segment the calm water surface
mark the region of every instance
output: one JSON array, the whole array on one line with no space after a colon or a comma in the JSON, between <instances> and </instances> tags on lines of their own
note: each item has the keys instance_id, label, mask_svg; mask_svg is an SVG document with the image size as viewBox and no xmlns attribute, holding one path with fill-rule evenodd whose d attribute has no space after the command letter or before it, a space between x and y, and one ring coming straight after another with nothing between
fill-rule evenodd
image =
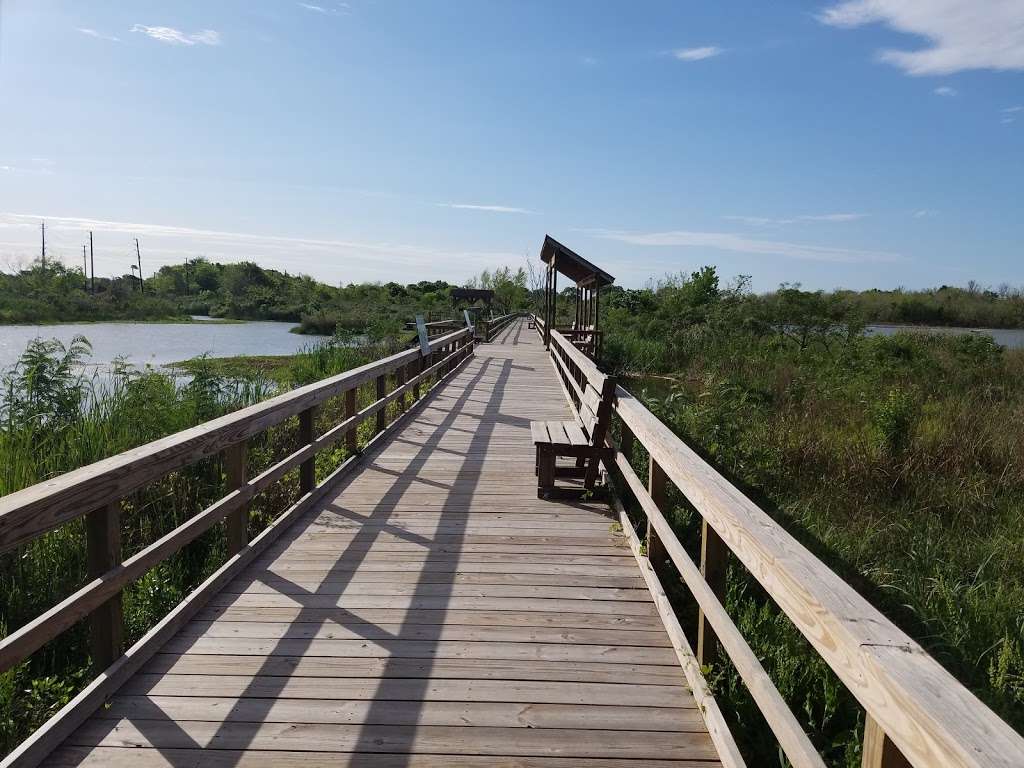
<instances>
[{"instance_id":1,"label":"calm water surface","mask_svg":"<svg viewBox=\"0 0 1024 768\"><path fill-rule=\"evenodd\" d=\"M1024 348L1024 330L1018 329L1006 329L962 328L915 326L891 325L871 325L866 328L867 335L884 335L889 336L901 332L924 332L950 334L963 334L986 335L993 337L996 343L1007 348L1016 349Z\"/></svg>"},{"instance_id":2,"label":"calm water surface","mask_svg":"<svg viewBox=\"0 0 1024 768\"><path fill-rule=\"evenodd\" d=\"M293 334L289 332L295 323L254 321L241 323L103 323L40 325L0 325L0 370L8 368L16 362L30 340L39 337L46 339L56 338L67 344L76 335L84 335L92 345L90 364L105 367L121 356L137 366L151 365L158 366L206 354L213 356L256 355L285 355L294 353L321 337Z\"/></svg>"},{"instance_id":3,"label":"calm water surface","mask_svg":"<svg viewBox=\"0 0 1024 768\"><path fill-rule=\"evenodd\" d=\"M102 367L109 365L118 357L124 357L137 366L152 365L157 366L206 354L213 356L292 354L320 338L289 333L293 323L252 321L241 323L99 323L44 325L0 325L0 370L8 368L15 363L29 341L35 338L57 338L66 344L77 334L83 335L92 343L93 351L90 364ZM993 337L997 343L1010 348L1024 348L1024 330L944 328L884 325L872 325L867 328L867 333L889 335L902 331L985 334Z\"/></svg>"}]
</instances>

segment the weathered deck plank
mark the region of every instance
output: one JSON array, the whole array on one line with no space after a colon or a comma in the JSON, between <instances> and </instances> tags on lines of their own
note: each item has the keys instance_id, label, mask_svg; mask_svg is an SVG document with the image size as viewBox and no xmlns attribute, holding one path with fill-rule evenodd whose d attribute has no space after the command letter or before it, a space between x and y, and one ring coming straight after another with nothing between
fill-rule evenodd
<instances>
[{"instance_id":1,"label":"weathered deck plank","mask_svg":"<svg viewBox=\"0 0 1024 768\"><path fill-rule=\"evenodd\" d=\"M119 691L110 707L92 717L50 758L49 765L214 766L371 766L375 768L629 766L692 768L719 764L709 737L631 552L612 527L613 517L597 505L538 501L529 421L569 419L565 397L537 337L518 321L500 333L358 470L223 590Z\"/></svg>"}]
</instances>

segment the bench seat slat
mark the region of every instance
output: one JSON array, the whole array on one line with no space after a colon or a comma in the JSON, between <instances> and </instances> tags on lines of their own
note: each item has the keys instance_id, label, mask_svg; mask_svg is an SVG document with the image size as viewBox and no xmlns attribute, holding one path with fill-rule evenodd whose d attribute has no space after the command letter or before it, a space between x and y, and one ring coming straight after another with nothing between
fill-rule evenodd
<instances>
[{"instance_id":1,"label":"bench seat slat","mask_svg":"<svg viewBox=\"0 0 1024 768\"><path fill-rule=\"evenodd\" d=\"M571 444L581 446L589 445L590 441L588 437L576 422L564 422L563 426Z\"/></svg>"},{"instance_id":2,"label":"bench seat slat","mask_svg":"<svg viewBox=\"0 0 1024 768\"><path fill-rule=\"evenodd\" d=\"M555 445L571 445L570 440L565 431L564 423L560 421L547 421L546 424L551 443Z\"/></svg>"},{"instance_id":3,"label":"bench seat slat","mask_svg":"<svg viewBox=\"0 0 1024 768\"><path fill-rule=\"evenodd\" d=\"M530 425L531 429L531 436L534 444L551 442L547 429L546 422L540 421L531 421Z\"/></svg>"}]
</instances>

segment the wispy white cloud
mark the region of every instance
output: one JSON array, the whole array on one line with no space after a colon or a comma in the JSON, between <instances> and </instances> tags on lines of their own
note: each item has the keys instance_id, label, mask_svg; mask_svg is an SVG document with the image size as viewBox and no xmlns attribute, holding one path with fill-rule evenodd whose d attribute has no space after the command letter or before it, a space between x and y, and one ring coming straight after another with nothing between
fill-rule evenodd
<instances>
[{"instance_id":1,"label":"wispy white cloud","mask_svg":"<svg viewBox=\"0 0 1024 768\"><path fill-rule=\"evenodd\" d=\"M588 230L591 236L639 246L662 247L700 248L793 259L840 263L892 262L904 260L899 254L839 247L812 245L752 238L733 233L703 232L680 230L647 233L641 232L606 230Z\"/></svg>"},{"instance_id":2,"label":"wispy white cloud","mask_svg":"<svg viewBox=\"0 0 1024 768\"><path fill-rule=\"evenodd\" d=\"M998 0L982 3L977 0L844 0L824 8L817 17L823 24L843 28L855 28L874 23L883 24L897 31L922 37L929 42L926 46L915 50L888 49L879 52L879 58L911 75L946 75L960 71L981 69L1004 70L1024 70L1024 4L1018 0Z\"/></svg>"},{"instance_id":3,"label":"wispy white cloud","mask_svg":"<svg viewBox=\"0 0 1024 768\"><path fill-rule=\"evenodd\" d=\"M1016 120L1016 118L1007 116L1000 119L1000 123L1005 125L1014 123Z\"/></svg>"},{"instance_id":4,"label":"wispy white cloud","mask_svg":"<svg viewBox=\"0 0 1024 768\"><path fill-rule=\"evenodd\" d=\"M142 33L153 39L172 45L193 46L198 44L210 46L217 46L221 44L220 34L216 30L206 29L190 34L174 28L163 26L149 26L136 23L130 30L134 33Z\"/></svg>"},{"instance_id":5,"label":"wispy white cloud","mask_svg":"<svg viewBox=\"0 0 1024 768\"><path fill-rule=\"evenodd\" d=\"M124 254L134 249L133 237L142 239L143 260L154 267L200 256L223 262L254 260L264 266L312 274L322 279L350 281L393 279L397 268L411 278L461 280L487 266L520 262L523 254L515 252L479 250L442 245L387 242L370 242L331 238L294 237L134 222L114 221L84 217L0 212L0 230L6 234L1 245L9 256L31 258L37 253L39 221L46 220L49 251L52 239L55 255L63 253L77 264L83 239L91 229L96 233L98 273L123 270Z\"/></svg>"},{"instance_id":6,"label":"wispy white cloud","mask_svg":"<svg viewBox=\"0 0 1024 768\"><path fill-rule=\"evenodd\" d=\"M675 59L683 61L698 61L714 57L724 53L724 49L718 46L711 45L699 47L676 49L670 52Z\"/></svg>"},{"instance_id":7,"label":"wispy white cloud","mask_svg":"<svg viewBox=\"0 0 1024 768\"><path fill-rule=\"evenodd\" d=\"M592 56L583 56L580 60L581 63L587 66L594 66L598 64L598 59Z\"/></svg>"},{"instance_id":8,"label":"wispy white cloud","mask_svg":"<svg viewBox=\"0 0 1024 768\"><path fill-rule=\"evenodd\" d=\"M473 204L457 203L437 203L436 206L441 207L455 209L479 211L500 213L523 214L535 214L536 212L525 208L499 205Z\"/></svg>"},{"instance_id":9,"label":"wispy white cloud","mask_svg":"<svg viewBox=\"0 0 1024 768\"><path fill-rule=\"evenodd\" d=\"M42 175L52 175L56 164L54 160L47 158L30 158L26 160L18 160L0 163L0 171L8 173L19 174Z\"/></svg>"},{"instance_id":10,"label":"wispy white cloud","mask_svg":"<svg viewBox=\"0 0 1024 768\"><path fill-rule=\"evenodd\" d=\"M119 42L120 38L102 33L92 28L79 28L76 30L85 35L99 39L114 42Z\"/></svg>"},{"instance_id":11,"label":"wispy white cloud","mask_svg":"<svg viewBox=\"0 0 1024 768\"><path fill-rule=\"evenodd\" d=\"M919 209L912 214L914 218L932 218L937 215L937 211L930 209Z\"/></svg>"},{"instance_id":12,"label":"wispy white cloud","mask_svg":"<svg viewBox=\"0 0 1024 768\"><path fill-rule=\"evenodd\" d=\"M322 4L317 4L299 1L296 5L308 11L324 15L346 15L351 12L351 8L348 2L338 2Z\"/></svg>"},{"instance_id":13,"label":"wispy white cloud","mask_svg":"<svg viewBox=\"0 0 1024 768\"><path fill-rule=\"evenodd\" d=\"M1004 113L1010 114L1019 112L1024 111L1024 106L1018 105L1017 106L1013 106L1005 108L1001 110Z\"/></svg>"},{"instance_id":14,"label":"wispy white cloud","mask_svg":"<svg viewBox=\"0 0 1024 768\"><path fill-rule=\"evenodd\" d=\"M933 92L936 95L946 97L952 97L957 95L958 91L952 87L946 86L939 86L934 89Z\"/></svg>"},{"instance_id":15,"label":"wispy white cloud","mask_svg":"<svg viewBox=\"0 0 1024 768\"><path fill-rule=\"evenodd\" d=\"M809 222L824 222L837 223L855 221L865 218L868 214L860 213L831 213L827 214L801 215L785 218L730 215L722 217L727 220L735 221L754 226L778 226Z\"/></svg>"}]
</instances>

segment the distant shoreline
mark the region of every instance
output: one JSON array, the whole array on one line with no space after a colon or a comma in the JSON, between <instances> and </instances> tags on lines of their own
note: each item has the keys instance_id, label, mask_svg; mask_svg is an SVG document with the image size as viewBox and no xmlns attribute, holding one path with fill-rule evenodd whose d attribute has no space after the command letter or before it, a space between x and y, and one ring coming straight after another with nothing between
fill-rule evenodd
<instances>
[{"instance_id":1,"label":"distant shoreline","mask_svg":"<svg viewBox=\"0 0 1024 768\"><path fill-rule=\"evenodd\" d=\"M1003 331L1024 331L1024 327L992 327L957 325L912 324L908 323L876 322L868 322L865 327L872 328L884 328L918 330L931 330L942 331L951 330L967 332L989 333Z\"/></svg>"},{"instance_id":2,"label":"distant shoreline","mask_svg":"<svg viewBox=\"0 0 1024 768\"><path fill-rule=\"evenodd\" d=\"M239 319L218 319L220 318L198 319L187 316L177 318L125 319L84 319L24 322L12 322L0 321L0 327L30 327L53 326L111 324L135 325L166 324L214 325L221 324L240 324L250 322L264 322Z\"/></svg>"}]
</instances>

